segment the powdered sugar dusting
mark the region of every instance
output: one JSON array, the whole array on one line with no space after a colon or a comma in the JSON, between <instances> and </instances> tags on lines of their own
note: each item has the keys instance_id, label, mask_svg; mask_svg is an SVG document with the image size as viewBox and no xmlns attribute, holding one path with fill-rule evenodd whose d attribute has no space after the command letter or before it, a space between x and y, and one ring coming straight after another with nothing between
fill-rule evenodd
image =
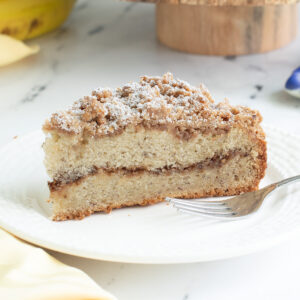
<instances>
[{"instance_id":1,"label":"powdered sugar dusting","mask_svg":"<svg viewBox=\"0 0 300 300\"><path fill-rule=\"evenodd\" d=\"M226 101L215 105L211 96L204 86L194 87L181 80L175 79L171 73L167 73L161 77L156 77L142 76L139 83L129 83L118 89L101 88L94 90L90 96L86 96L75 102L71 108L63 112L59 112L52 115L50 120L44 125L44 130L49 130L58 129L67 133L78 134L85 133L96 136L102 136L119 132L129 125L137 126L142 125L147 128L154 127L166 127L174 129L179 136L189 135L196 131L226 130L235 124L247 126L254 126L262 120L259 113L244 107L232 107Z\"/></svg>"}]
</instances>

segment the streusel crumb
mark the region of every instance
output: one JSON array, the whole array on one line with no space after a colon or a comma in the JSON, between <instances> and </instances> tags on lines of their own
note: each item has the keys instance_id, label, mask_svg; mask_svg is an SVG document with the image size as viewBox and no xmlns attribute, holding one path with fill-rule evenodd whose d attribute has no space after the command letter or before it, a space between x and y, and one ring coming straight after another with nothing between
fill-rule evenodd
<instances>
[{"instance_id":1,"label":"streusel crumb","mask_svg":"<svg viewBox=\"0 0 300 300\"><path fill-rule=\"evenodd\" d=\"M208 91L204 86L194 87L184 81L174 78L171 73L167 73L160 77L141 76L139 83L129 83L120 88L113 89L107 88L99 88L93 91L90 96L86 96L75 102L71 108L63 112L54 113L44 126L44 131L59 130L69 134L80 134L84 133L98 137L122 132L129 125L136 126L140 125L150 128L154 127L173 128L179 137L190 137L195 131L207 132L218 131L225 131L235 125L246 127L255 127L262 120L259 112L240 106L233 107L226 101L216 104Z\"/></svg>"}]
</instances>

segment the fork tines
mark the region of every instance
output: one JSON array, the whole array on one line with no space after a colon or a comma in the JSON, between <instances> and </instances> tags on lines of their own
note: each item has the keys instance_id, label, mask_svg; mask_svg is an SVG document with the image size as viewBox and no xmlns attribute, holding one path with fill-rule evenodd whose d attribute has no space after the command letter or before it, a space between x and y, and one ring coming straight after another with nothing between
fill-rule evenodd
<instances>
[{"instance_id":1,"label":"fork tines","mask_svg":"<svg viewBox=\"0 0 300 300\"><path fill-rule=\"evenodd\" d=\"M222 201L215 200L195 199L185 200L181 199L166 197L166 201L170 202L176 208L180 211L185 213L201 215L208 217L221 218L225 218L232 217L236 214Z\"/></svg>"}]
</instances>

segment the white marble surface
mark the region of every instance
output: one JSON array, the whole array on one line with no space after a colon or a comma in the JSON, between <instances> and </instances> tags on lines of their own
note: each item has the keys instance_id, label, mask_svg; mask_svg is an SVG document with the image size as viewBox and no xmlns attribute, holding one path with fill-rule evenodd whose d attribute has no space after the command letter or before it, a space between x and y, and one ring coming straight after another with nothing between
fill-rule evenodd
<instances>
[{"instance_id":1,"label":"white marble surface","mask_svg":"<svg viewBox=\"0 0 300 300\"><path fill-rule=\"evenodd\" d=\"M238 57L210 57L185 54L170 50L158 43L155 37L154 6L146 4L131 4L108 0L89 1L79 1L69 20L63 27L29 43L38 43L42 49L40 54L0 70L0 145L7 143L16 135L21 135L41 127L44 120L51 112L64 107L97 86L116 86L131 80L136 80L138 75L147 74L160 74L169 71L194 84L204 82L217 100L227 96L232 103L248 105L261 111L265 122L295 133L300 133L300 100L283 93L283 84L293 69L300 65L300 37L287 47L267 54ZM139 265L96 261L50 252L57 258L71 265L81 268L105 288L123 300L158 299L168 300L221 299L300 299L299 271L300 267L300 237L264 252L230 260L205 263L178 265Z\"/></svg>"}]
</instances>

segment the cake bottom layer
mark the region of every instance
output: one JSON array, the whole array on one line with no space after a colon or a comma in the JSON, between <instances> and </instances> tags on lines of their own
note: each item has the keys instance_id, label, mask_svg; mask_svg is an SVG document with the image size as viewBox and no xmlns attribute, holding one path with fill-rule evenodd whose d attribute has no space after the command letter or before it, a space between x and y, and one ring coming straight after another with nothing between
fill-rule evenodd
<instances>
[{"instance_id":1,"label":"cake bottom layer","mask_svg":"<svg viewBox=\"0 0 300 300\"><path fill-rule=\"evenodd\" d=\"M100 169L96 173L82 178L77 181L65 185L56 190L52 190L49 198L53 205L53 220L81 219L93 213L102 211L108 212L115 208L137 205L146 205L164 201L165 197L197 198L201 197L234 195L258 189L259 180L263 177L263 168L259 159L255 159L249 155L247 156L236 155L220 166L209 167L200 169L196 167L185 170L175 170L163 172L158 174L146 171L128 172L122 170L115 172L108 172Z\"/></svg>"}]
</instances>

